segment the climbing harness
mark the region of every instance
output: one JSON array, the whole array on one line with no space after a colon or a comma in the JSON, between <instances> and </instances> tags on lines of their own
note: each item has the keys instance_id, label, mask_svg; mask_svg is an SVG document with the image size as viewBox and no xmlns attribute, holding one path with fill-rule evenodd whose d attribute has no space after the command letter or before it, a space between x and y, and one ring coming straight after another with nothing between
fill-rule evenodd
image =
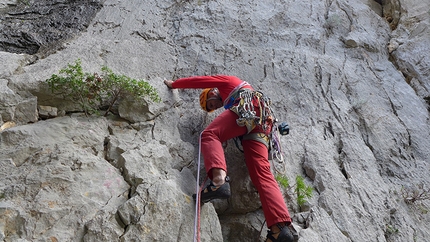
<instances>
[{"instance_id":1,"label":"climbing harness","mask_svg":"<svg viewBox=\"0 0 430 242\"><path fill-rule=\"evenodd\" d=\"M236 147L243 152L239 146L239 141L253 139L265 144L268 148L270 158L276 158L282 165L284 160L280 139L280 135L285 135L289 133L289 127L287 123L283 121L279 126L277 123L278 121L272 108L270 98L266 96L261 92L244 87L249 83L243 82L234 89L225 100L224 105L224 109L229 109L237 114L240 117L235 121L241 127L245 126L247 129L247 133L241 137L235 138L234 140ZM263 133L250 133L256 126L261 126Z\"/></svg>"},{"instance_id":2,"label":"climbing harness","mask_svg":"<svg viewBox=\"0 0 430 242\"><path fill-rule=\"evenodd\" d=\"M229 109L237 114L239 117L236 121L239 126L247 126L247 134L249 134L257 125L262 127L263 131L267 134L266 130L272 125L275 120L274 114L271 106L271 102L270 98L266 96L261 92L253 90L249 88L245 88L246 85L250 85L246 82L243 82L235 88L231 92L224 102L224 108ZM254 109L257 108L258 110Z\"/></svg>"}]
</instances>

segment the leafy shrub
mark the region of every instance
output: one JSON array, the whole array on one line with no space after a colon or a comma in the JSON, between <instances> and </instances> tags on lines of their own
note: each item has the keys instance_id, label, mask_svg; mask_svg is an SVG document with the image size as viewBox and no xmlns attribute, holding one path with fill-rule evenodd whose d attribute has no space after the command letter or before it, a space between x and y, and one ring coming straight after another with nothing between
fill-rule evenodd
<instances>
[{"instance_id":1,"label":"leafy shrub","mask_svg":"<svg viewBox=\"0 0 430 242\"><path fill-rule=\"evenodd\" d=\"M60 70L58 75L54 74L46 81L51 91L55 94L60 95L65 99L77 102L86 114L97 113L103 106L107 107L104 116L111 112L114 105L122 98L129 96L136 98L137 101L144 102L144 97L148 96L152 101L157 102L161 101L155 88L145 81L133 79L124 75L115 74L106 66L102 67L102 75L96 73L92 74L83 72L80 58L73 64L68 64L67 67Z\"/></svg>"}]
</instances>

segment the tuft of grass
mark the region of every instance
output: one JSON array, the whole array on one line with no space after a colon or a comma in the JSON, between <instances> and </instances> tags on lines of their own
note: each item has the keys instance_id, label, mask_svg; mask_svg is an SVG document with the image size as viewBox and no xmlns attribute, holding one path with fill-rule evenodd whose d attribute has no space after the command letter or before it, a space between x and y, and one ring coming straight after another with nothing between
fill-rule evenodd
<instances>
[{"instance_id":1,"label":"tuft of grass","mask_svg":"<svg viewBox=\"0 0 430 242\"><path fill-rule=\"evenodd\" d=\"M28 6L30 6L30 0L19 0L18 3L20 3L24 4Z\"/></svg>"},{"instance_id":2,"label":"tuft of grass","mask_svg":"<svg viewBox=\"0 0 430 242\"><path fill-rule=\"evenodd\" d=\"M399 230L391 225L388 225L387 223L386 228L386 234L391 235L391 234L395 234L399 232Z\"/></svg>"}]
</instances>

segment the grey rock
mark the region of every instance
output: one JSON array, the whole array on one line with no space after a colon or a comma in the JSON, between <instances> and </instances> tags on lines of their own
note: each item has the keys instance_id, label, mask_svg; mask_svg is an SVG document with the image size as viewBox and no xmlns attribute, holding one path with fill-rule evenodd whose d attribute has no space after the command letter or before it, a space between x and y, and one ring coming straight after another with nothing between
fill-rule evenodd
<instances>
[{"instance_id":1,"label":"grey rock","mask_svg":"<svg viewBox=\"0 0 430 242\"><path fill-rule=\"evenodd\" d=\"M57 117L58 116L58 112L57 108L48 106L44 106L40 105L38 107L38 112L39 118L44 119Z\"/></svg>"},{"instance_id":2,"label":"grey rock","mask_svg":"<svg viewBox=\"0 0 430 242\"><path fill-rule=\"evenodd\" d=\"M9 126L0 131L0 241L190 241L194 239L195 204L191 197L196 191L196 179L202 184L206 175L202 166L198 171L199 151L199 134L220 111L208 115L199 109L197 90L169 90L162 80L195 75L225 74L238 76L271 97L279 119L290 124L290 134L281 138L285 159L283 164L274 163L292 183L298 174L315 190L304 208L298 206L293 188L282 190L301 241L424 241L430 237L429 198L411 202L409 191L428 191L430 184L429 62L430 31L428 27L430 3L416 0L361 1L238 1L183 2L171 1L106 1L29 1L30 7L22 1L0 1L3 50L17 53L0 52L0 124ZM157 89L163 102L138 104L132 100L122 100L118 107L119 116L86 117L78 105L53 96L43 81L79 57L86 72L97 72L103 64L120 74L147 81ZM231 199L208 203L201 207L201 241L264 241L266 228L258 195L249 178L241 153L230 140L225 150L232 190ZM51 106L65 116L39 121L37 106ZM52 15L57 21L55 27L46 26ZM8 48L20 38L23 44ZM45 33L37 32L39 26L45 26ZM29 15L35 18L34 24L27 20ZM61 22L58 13L67 13ZM12 24L16 24L16 39L13 33ZM48 14L46 19L40 18L41 14Z\"/></svg>"},{"instance_id":3,"label":"grey rock","mask_svg":"<svg viewBox=\"0 0 430 242\"><path fill-rule=\"evenodd\" d=\"M29 1L6 1L0 9L1 13L0 22L2 33L0 40L0 50L13 53L22 54L20 53L33 54L38 53L41 48L46 52L52 53L56 50L60 48L63 42L72 38L87 28L90 22L97 12L101 7L101 1L66 1L62 0L52 1Z\"/></svg>"}]
</instances>

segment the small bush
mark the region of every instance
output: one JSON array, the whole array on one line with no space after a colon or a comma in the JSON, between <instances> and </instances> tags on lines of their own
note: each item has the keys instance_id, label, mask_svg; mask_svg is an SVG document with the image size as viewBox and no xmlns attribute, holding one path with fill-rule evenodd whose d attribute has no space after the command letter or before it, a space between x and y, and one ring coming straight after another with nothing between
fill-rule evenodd
<instances>
[{"instance_id":1,"label":"small bush","mask_svg":"<svg viewBox=\"0 0 430 242\"><path fill-rule=\"evenodd\" d=\"M65 99L77 102L86 114L97 113L105 106L105 116L112 111L112 107L122 98L129 96L136 98L137 101L144 101L144 97L149 97L152 101L157 102L161 101L155 88L145 81L133 79L124 75L115 74L107 67L102 67L102 74L94 73L95 74L85 73L82 68L80 58L73 64L68 64L67 67L60 70L58 75L54 74L46 81L51 91L55 94L60 95Z\"/></svg>"}]
</instances>

